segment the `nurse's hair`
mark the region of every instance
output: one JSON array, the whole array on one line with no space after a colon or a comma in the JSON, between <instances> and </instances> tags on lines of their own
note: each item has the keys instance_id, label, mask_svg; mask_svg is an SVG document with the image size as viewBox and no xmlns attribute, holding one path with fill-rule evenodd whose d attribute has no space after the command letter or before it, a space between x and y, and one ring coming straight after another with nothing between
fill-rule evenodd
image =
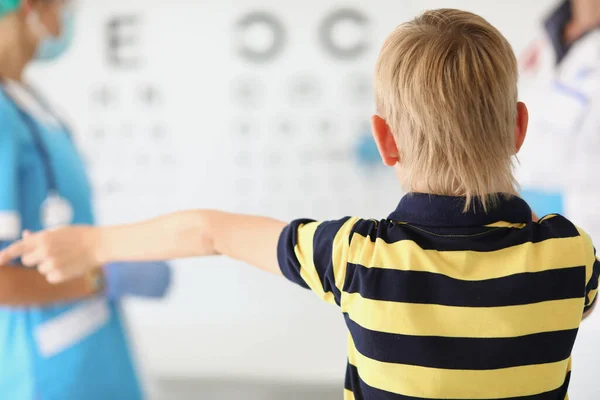
<instances>
[{"instance_id":1,"label":"nurse's hair","mask_svg":"<svg viewBox=\"0 0 600 400\"><path fill-rule=\"evenodd\" d=\"M498 199L492 192L500 188L516 190L517 185L513 172L515 149L515 128L517 117L517 92L518 70L516 58L510 44L499 31L478 15L454 9L440 9L426 12L412 21L398 26L386 40L377 62L374 82L377 112L386 121L394 136L399 150L399 171L404 189L410 191L426 186L431 193L467 197L466 210L474 197L479 197L485 209Z\"/></svg>"}]
</instances>

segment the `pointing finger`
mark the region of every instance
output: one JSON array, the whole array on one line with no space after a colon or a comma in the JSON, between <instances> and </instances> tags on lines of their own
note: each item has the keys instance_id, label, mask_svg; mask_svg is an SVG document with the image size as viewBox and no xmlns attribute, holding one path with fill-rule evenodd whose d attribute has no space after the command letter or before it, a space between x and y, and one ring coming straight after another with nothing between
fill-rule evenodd
<instances>
[{"instance_id":1,"label":"pointing finger","mask_svg":"<svg viewBox=\"0 0 600 400\"><path fill-rule=\"evenodd\" d=\"M27 248L25 242L21 241L17 241L9 246L7 248L0 252L0 265L4 265L9 264L13 260L22 256L26 252Z\"/></svg>"}]
</instances>

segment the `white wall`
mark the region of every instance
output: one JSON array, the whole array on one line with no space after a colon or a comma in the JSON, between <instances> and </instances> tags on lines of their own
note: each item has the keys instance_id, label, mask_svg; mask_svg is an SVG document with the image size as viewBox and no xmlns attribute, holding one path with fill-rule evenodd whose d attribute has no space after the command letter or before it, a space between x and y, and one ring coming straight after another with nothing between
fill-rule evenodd
<instances>
[{"instance_id":1,"label":"white wall","mask_svg":"<svg viewBox=\"0 0 600 400\"><path fill-rule=\"evenodd\" d=\"M79 142L89 159L96 190L100 221L106 223L129 221L184 207L217 207L289 218L300 216L323 218L354 214L384 217L402 194L393 178L381 170L356 166L354 147L372 108L369 94L353 99L348 82L369 82L372 67L382 39L393 27L426 8L449 7L468 9L482 14L505 33L519 54L538 32L537 20L554 0L521 1L440 0L404 1L373 0L344 3L332 0L294 2L277 0L250 1L132 0L81 0L76 43L68 56L58 64L32 70L32 78L58 102L78 133ZM334 308L320 303L313 295L274 278L222 259L179 261L174 289L167 301L159 304L131 302L126 306L133 339L143 370L155 376L225 376L341 382L345 363L345 333L342 318ZM236 56L234 23L250 10L268 10L278 16L286 28L288 40L282 57L264 66L249 65ZM359 9L370 19L370 48L363 58L343 62L332 58L318 45L318 26L329 12L341 6ZM139 55L143 62L135 69L114 69L106 63L106 19L129 14L139 17L138 48L124 51L124 56ZM575 366L573 399L591 398L595 353L591 355L592 337L598 324L592 320L580 343ZM239 82L251 76L261 89L262 106L246 109L232 98ZM289 103L289 90L304 79L319 92L299 105ZM140 92L150 85L160 91L161 101L151 106L140 103ZM105 109L95 99L105 86L116 102ZM326 136L317 129L322 120L334 128ZM277 129L284 122L293 129L286 136ZM239 123L248 123L250 134L239 134ZM349 37L358 33L346 27ZM264 39L258 31L255 41Z\"/></svg>"}]
</instances>

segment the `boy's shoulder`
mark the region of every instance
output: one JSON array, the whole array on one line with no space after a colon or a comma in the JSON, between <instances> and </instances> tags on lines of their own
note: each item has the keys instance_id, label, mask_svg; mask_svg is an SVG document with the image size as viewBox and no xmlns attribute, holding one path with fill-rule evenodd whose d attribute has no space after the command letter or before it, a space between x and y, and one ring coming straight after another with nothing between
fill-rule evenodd
<instances>
[{"instance_id":1,"label":"boy's shoulder","mask_svg":"<svg viewBox=\"0 0 600 400\"><path fill-rule=\"evenodd\" d=\"M580 236L589 238L589 235L585 231L563 215L559 214L550 214L542 217L532 225L539 230L547 231L551 234L555 234L557 238L564 237L573 237Z\"/></svg>"},{"instance_id":2,"label":"boy's shoulder","mask_svg":"<svg viewBox=\"0 0 600 400\"><path fill-rule=\"evenodd\" d=\"M557 214L550 214L542 217L537 222L523 223L501 223L484 226L445 226L441 227L429 226L423 226L405 221L387 218L379 219L348 216L338 219L332 219L324 221L317 221L309 219L299 219L292 222L289 227L297 228L302 225L314 224L314 240L321 240L344 239L350 242L363 242L367 240L371 242L381 241L389 244L402 241L426 242L427 246L431 245L431 241L450 239L458 240L462 238L479 238L478 242L489 240L493 241L507 232L519 233L519 242L539 242L554 239L563 239L581 237L586 244L586 248L591 245L591 238L585 231L563 215ZM462 245L456 244L458 246L462 249ZM476 245L474 251L480 246Z\"/></svg>"},{"instance_id":3,"label":"boy's shoulder","mask_svg":"<svg viewBox=\"0 0 600 400\"><path fill-rule=\"evenodd\" d=\"M457 248L466 250L463 245L456 242L462 238L472 238L473 250L484 250L489 247L481 242L504 241L509 233L515 233L514 240L520 244L527 242L535 243L555 239L568 239L581 238L584 244L584 251L593 250L592 239L586 231L564 216L559 214L551 214L541 217L538 222L512 224L508 223L474 227L456 226L435 227L427 226L421 226L404 221L398 221L390 219L358 218L347 218L343 220L346 224L352 223L351 227L345 230L349 237L349 241L363 241L367 239L371 242L381 241L388 244L404 241L418 242L419 245L425 245L428 249L449 250ZM438 249L437 243L441 243ZM453 243L447 241L452 239Z\"/></svg>"}]
</instances>

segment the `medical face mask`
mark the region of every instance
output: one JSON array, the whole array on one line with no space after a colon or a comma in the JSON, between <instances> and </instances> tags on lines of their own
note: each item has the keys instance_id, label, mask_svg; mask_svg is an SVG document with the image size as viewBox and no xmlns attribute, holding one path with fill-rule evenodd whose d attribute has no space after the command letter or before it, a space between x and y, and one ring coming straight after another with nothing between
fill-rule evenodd
<instances>
[{"instance_id":1,"label":"medical face mask","mask_svg":"<svg viewBox=\"0 0 600 400\"><path fill-rule=\"evenodd\" d=\"M29 22L34 32L40 39L36 53L35 59L41 61L50 61L58 58L67 51L73 39L74 33L74 14L71 7L67 6L61 10L61 33L57 38L50 35L37 14L31 12Z\"/></svg>"}]
</instances>

